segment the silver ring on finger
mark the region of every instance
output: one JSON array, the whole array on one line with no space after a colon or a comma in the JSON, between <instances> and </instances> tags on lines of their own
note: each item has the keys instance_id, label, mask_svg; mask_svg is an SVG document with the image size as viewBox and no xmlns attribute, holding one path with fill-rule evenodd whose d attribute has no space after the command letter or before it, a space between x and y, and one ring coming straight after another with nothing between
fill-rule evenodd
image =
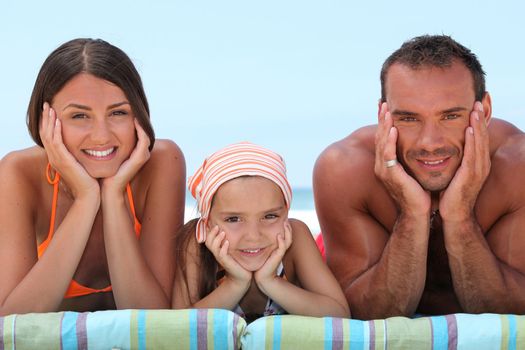
<instances>
[{"instance_id":1,"label":"silver ring on finger","mask_svg":"<svg viewBox=\"0 0 525 350\"><path fill-rule=\"evenodd\" d=\"M396 159L391 159L393 160L388 160L384 162L386 168L390 168L396 166L398 164L398 160Z\"/></svg>"}]
</instances>

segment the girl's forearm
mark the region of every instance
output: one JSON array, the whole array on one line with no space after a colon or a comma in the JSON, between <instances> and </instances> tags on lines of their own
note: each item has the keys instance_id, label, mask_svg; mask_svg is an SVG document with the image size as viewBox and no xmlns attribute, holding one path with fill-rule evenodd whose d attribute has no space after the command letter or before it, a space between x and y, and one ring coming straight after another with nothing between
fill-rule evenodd
<instances>
[{"instance_id":1,"label":"girl's forearm","mask_svg":"<svg viewBox=\"0 0 525 350\"><path fill-rule=\"evenodd\" d=\"M290 314L319 317L329 316L338 317L350 317L349 307L341 304L331 297L306 290L295 285L280 277L276 277L264 286L259 286L262 291L270 298L276 302L286 310Z\"/></svg>"}]
</instances>

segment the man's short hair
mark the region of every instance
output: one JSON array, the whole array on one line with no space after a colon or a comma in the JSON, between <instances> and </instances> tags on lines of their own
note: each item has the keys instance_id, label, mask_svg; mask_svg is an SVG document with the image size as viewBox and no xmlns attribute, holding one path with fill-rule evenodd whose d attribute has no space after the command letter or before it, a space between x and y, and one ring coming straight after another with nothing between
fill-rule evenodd
<instances>
[{"instance_id":1,"label":"man's short hair","mask_svg":"<svg viewBox=\"0 0 525 350\"><path fill-rule=\"evenodd\" d=\"M465 47L454 40L450 36L442 35L422 35L404 42L402 46L388 57L385 61L382 67L380 76L381 84L381 98L382 102L386 102L386 88L385 90L387 72L393 64L398 63L405 65L413 69L417 69L429 67L438 67L443 68L450 67L454 60L458 60L464 64L471 72L473 79L473 85L476 100L480 101L483 97L485 93L485 73L475 54Z\"/></svg>"}]
</instances>

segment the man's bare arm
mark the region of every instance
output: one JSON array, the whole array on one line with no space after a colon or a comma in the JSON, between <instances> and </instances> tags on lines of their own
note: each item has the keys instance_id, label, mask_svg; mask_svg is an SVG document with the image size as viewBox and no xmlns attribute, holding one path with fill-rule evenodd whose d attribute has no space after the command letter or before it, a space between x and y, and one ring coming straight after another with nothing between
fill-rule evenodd
<instances>
[{"instance_id":1,"label":"man's bare arm","mask_svg":"<svg viewBox=\"0 0 525 350\"><path fill-rule=\"evenodd\" d=\"M354 317L361 319L383 318L395 315L412 315L416 309L422 294L425 283L429 225L429 209L416 208L412 211L398 212L394 202L385 188L374 175L374 155L360 145L352 144L353 140L345 140L333 146L323 153L316 164L314 172L314 188L316 203L316 208L325 240L328 263L342 287L348 300ZM383 218L392 218L381 221L374 215L381 212Z\"/></svg>"}]
</instances>

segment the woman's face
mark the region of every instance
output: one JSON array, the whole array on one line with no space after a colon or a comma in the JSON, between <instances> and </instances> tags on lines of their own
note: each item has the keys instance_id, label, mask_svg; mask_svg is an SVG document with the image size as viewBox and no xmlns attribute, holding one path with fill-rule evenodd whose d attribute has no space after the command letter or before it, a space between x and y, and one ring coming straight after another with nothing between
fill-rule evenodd
<instances>
[{"instance_id":1,"label":"woman's face","mask_svg":"<svg viewBox=\"0 0 525 350\"><path fill-rule=\"evenodd\" d=\"M209 227L213 228L217 224L226 234L226 239L230 242L229 253L245 270L256 271L261 268L273 250L277 248L277 234L284 234L284 224L287 219L288 212L282 192L278 185L272 181L258 176L236 178L225 183L216 192L210 214Z\"/></svg>"},{"instance_id":2,"label":"woman's face","mask_svg":"<svg viewBox=\"0 0 525 350\"><path fill-rule=\"evenodd\" d=\"M103 178L112 176L116 173L120 166L130 155L136 144L136 136L134 124L134 116L129 102L123 91L114 84L86 73L81 73L70 80L54 97L50 103L62 123L62 135L64 143L69 152L80 162L91 176L95 178Z\"/></svg>"}]
</instances>

